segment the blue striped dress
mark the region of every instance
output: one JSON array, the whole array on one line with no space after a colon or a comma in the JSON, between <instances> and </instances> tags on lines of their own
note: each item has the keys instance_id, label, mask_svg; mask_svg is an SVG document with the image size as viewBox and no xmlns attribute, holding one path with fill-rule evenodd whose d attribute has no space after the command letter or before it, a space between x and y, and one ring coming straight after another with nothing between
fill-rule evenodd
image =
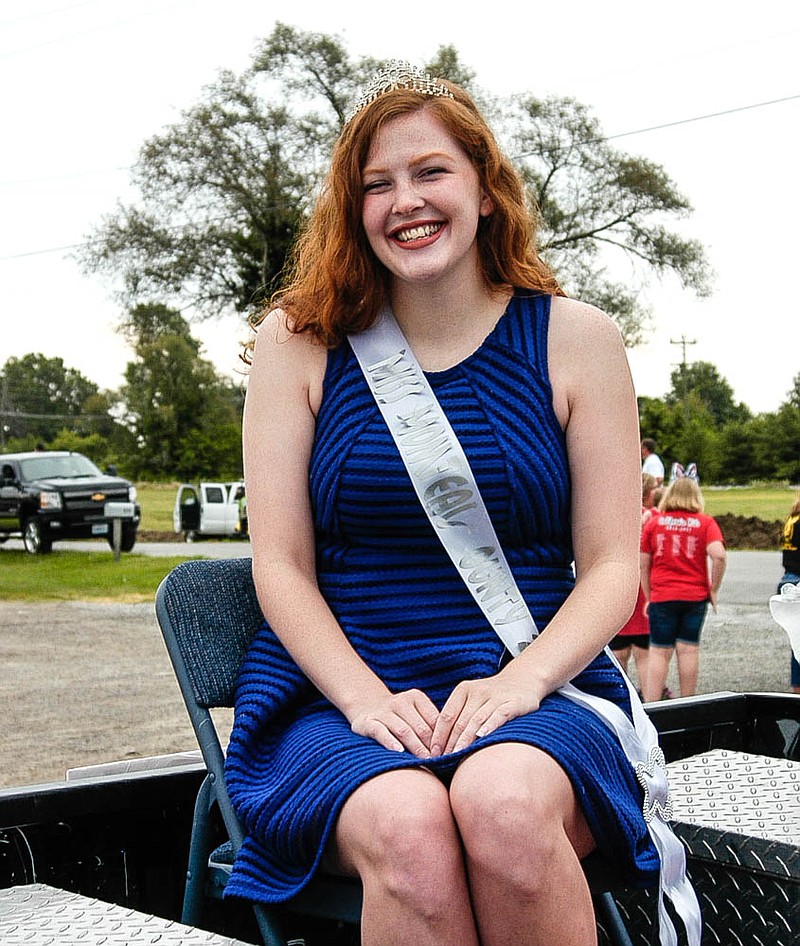
<instances>
[{"instance_id":1,"label":"blue striped dress","mask_svg":"<svg viewBox=\"0 0 800 946\"><path fill-rule=\"evenodd\" d=\"M386 750L371 739L354 734L343 716L308 683L267 625L254 640L241 672L226 767L226 782L247 834L225 893L263 902L278 902L301 890L317 866L338 813L351 791L380 772L422 765L448 776L468 752L503 741L530 743L550 753L569 775L598 846L631 883L651 884L657 878L658 860L641 813L641 792L617 740L594 714L556 694L546 698L537 711L509 722L468 749L433 761ZM330 352L310 469L310 487L316 533L318 582L322 592L354 648L394 692L419 687L440 707L459 680L495 674L504 650L435 536L347 342ZM553 409L547 366L549 296L517 292L492 333L477 351L453 368L427 375L464 448L517 581L539 628L546 626L572 588L569 473L564 438ZM577 686L610 699L630 712L625 683L604 653L574 680Z\"/></svg>"}]
</instances>

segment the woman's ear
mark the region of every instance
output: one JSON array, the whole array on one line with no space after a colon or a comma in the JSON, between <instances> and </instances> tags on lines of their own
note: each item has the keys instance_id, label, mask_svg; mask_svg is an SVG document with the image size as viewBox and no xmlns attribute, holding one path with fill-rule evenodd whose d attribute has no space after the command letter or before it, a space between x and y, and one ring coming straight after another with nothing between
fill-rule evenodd
<instances>
[{"instance_id":1,"label":"woman's ear","mask_svg":"<svg viewBox=\"0 0 800 946\"><path fill-rule=\"evenodd\" d=\"M479 208L480 217L488 217L494 212L494 204L491 198L486 194L482 192L481 200Z\"/></svg>"}]
</instances>

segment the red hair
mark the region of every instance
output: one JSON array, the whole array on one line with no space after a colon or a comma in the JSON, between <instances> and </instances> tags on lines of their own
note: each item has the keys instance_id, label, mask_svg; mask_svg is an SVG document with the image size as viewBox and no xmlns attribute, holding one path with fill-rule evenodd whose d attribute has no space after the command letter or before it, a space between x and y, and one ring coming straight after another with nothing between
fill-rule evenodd
<instances>
[{"instance_id":1,"label":"red hair","mask_svg":"<svg viewBox=\"0 0 800 946\"><path fill-rule=\"evenodd\" d=\"M384 124L402 115L425 109L433 113L452 137L459 143L477 171L482 191L490 198L494 209L490 215L480 219L477 237L479 261L483 278L490 289L525 288L564 295L553 274L537 253L535 239L535 218L527 206L522 179L500 150L488 125L467 93L450 83L445 83L455 98L430 96L400 88L385 92L360 111L345 125L333 150L331 166L319 198L307 224L294 247L286 281L272 299L269 308L283 308L293 332L309 332L331 347L339 343L346 334L368 329L385 302L390 288L390 275L370 248L361 221L363 198L362 172L373 140Z\"/></svg>"}]
</instances>

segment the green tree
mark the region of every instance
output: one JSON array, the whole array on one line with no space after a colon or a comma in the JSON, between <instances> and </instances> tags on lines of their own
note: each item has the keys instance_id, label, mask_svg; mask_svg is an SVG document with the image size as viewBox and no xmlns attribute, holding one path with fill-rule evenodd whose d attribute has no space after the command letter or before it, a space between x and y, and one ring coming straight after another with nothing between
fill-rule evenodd
<instances>
[{"instance_id":1,"label":"green tree","mask_svg":"<svg viewBox=\"0 0 800 946\"><path fill-rule=\"evenodd\" d=\"M794 408L800 409L800 372L793 378L792 387L787 394L787 403Z\"/></svg>"},{"instance_id":2,"label":"green tree","mask_svg":"<svg viewBox=\"0 0 800 946\"><path fill-rule=\"evenodd\" d=\"M639 397L639 413L642 435L656 440L658 452L665 466L665 478L669 481L672 465L677 462L684 467L693 462L697 464L703 483L717 482L723 468L723 459L720 444L720 435L708 408L695 393L689 394L688 411L685 404L671 403L664 399Z\"/></svg>"},{"instance_id":3,"label":"green tree","mask_svg":"<svg viewBox=\"0 0 800 946\"><path fill-rule=\"evenodd\" d=\"M707 408L715 425L719 427L731 422L747 420L752 414L745 404L735 402L732 387L719 373L714 365L704 360L679 366L671 374L671 390L666 396L667 403L672 405L685 404L692 395Z\"/></svg>"},{"instance_id":4,"label":"green tree","mask_svg":"<svg viewBox=\"0 0 800 946\"><path fill-rule=\"evenodd\" d=\"M692 207L659 164L621 152L608 143L599 123L586 106L570 98L551 97L544 99L525 97L518 101L518 114L512 126L513 147L542 220L541 251L554 267L570 294L589 300L616 316L627 345L633 346L642 341L649 314L639 302L640 288L629 276L624 283L609 278L606 273L616 258L627 258L642 284L652 272L660 277L670 273L677 275L683 286L703 295L709 292L710 272L702 244L669 231L665 222L686 217Z\"/></svg>"},{"instance_id":5,"label":"green tree","mask_svg":"<svg viewBox=\"0 0 800 946\"><path fill-rule=\"evenodd\" d=\"M181 120L144 144L133 175L141 200L108 215L85 246L82 257L84 269L122 275L122 296L128 305L154 298L209 316L258 306L273 286L326 165L333 142L358 89L380 64L370 57L351 58L340 39L322 34L303 32L280 23L256 49L251 68L240 76L224 71L199 104L184 113ZM611 148L588 109L571 99L491 98L474 87L472 71L462 64L453 46L441 47L430 66L433 71L469 86L500 130L507 152L516 158L529 188L531 203L540 207L543 226L543 253L554 266L567 290L603 307L617 318L628 345L642 340L647 314L638 301L640 286L613 281L605 275L615 253L634 261L640 284L653 274L675 273L684 285L702 293L708 291L709 273L702 246L667 229L670 221L687 216L691 207L660 166Z\"/></svg>"},{"instance_id":6,"label":"green tree","mask_svg":"<svg viewBox=\"0 0 800 946\"><path fill-rule=\"evenodd\" d=\"M76 426L90 414L92 420L101 420L106 411L98 399L99 387L76 370L66 367L62 359L48 357L40 353L31 353L20 357L9 357L0 372L0 426L3 430L3 438L26 438L32 441L48 442L65 426Z\"/></svg>"},{"instance_id":7,"label":"green tree","mask_svg":"<svg viewBox=\"0 0 800 946\"><path fill-rule=\"evenodd\" d=\"M226 71L208 91L206 100L184 113L182 120L144 143L133 173L133 182L142 197L138 204L119 207L107 216L80 256L85 270L122 273L121 298L130 303L154 297L183 305L190 304L202 315L218 315L232 307L244 313L263 302L281 270L309 197L306 151L314 146L312 131L294 120L283 105L271 105L256 93L251 72L239 78Z\"/></svg>"},{"instance_id":8,"label":"green tree","mask_svg":"<svg viewBox=\"0 0 800 946\"><path fill-rule=\"evenodd\" d=\"M721 467L716 482L723 484L745 485L755 480L770 480L775 478L775 468L774 457L767 444L770 433L770 424L765 414L744 420L734 420L725 425L721 431L719 440Z\"/></svg>"},{"instance_id":9,"label":"green tree","mask_svg":"<svg viewBox=\"0 0 800 946\"><path fill-rule=\"evenodd\" d=\"M200 344L191 335L188 323L178 312L158 304L137 306L129 312L123 329L134 350L135 359L127 365L120 397L125 413L125 422L135 437L136 451L126 465L136 479L175 477L183 479L222 475L233 476L241 473L241 446L240 431L242 395L238 387L220 377L212 365L200 356Z\"/></svg>"},{"instance_id":10,"label":"green tree","mask_svg":"<svg viewBox=\"0 0 800 946\"><path fill-rule=\"evenodd\" d=\"M764 451L769 453L763 460L772 462L773 478L794 483L800 482L800 408L795 407L790 403L785 403L774 413L763 416L767 429L764 441Z\"/></svg>"},{"instance_id":11,"label":"green tree","mask_svg":"<svg viewBox=\"0 0 800 946\"><path fill-rule=\"evenodd\" d=\"M682 462L683 452L681 448L681 440L684 429L684 415L673 406L666 403L665 399L640 396L638 401L640 430L642 437L652 438L656 443L657 451L664 464L667 477L671 463L675 461Z\"/></svg>"}]
</instances>

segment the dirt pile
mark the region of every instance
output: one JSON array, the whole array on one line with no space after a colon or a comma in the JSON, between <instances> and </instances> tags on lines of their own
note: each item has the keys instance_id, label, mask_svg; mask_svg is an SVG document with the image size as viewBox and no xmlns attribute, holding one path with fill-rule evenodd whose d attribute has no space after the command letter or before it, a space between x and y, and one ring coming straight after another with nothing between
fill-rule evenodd
<instances>
[{"instance_id":1,"label":"dirt pile","mask_svg":"<svg viewBox=\"0 0 800 946\"><path fill-rule=\"evenodd\" d=\"M184 537L182 533L156 531L150 530L143 530L138 530L137 538L139 542L167 542L172 543L179 542L181 543L185 541Z\"/></svg>"},{"instance_id":2,"label":"dirt pile","mask_svg":"<svg viewBox=\"0 0 800 946\"><path fill-rule=\"evenodd\" d=\"M722 531L728 549L773 550L777 551L780 547L781 539L782 521L776 520L771 522L755 517L748 517L730 514L724 514L715 517Z\"/></svg>"}]
</instances>

